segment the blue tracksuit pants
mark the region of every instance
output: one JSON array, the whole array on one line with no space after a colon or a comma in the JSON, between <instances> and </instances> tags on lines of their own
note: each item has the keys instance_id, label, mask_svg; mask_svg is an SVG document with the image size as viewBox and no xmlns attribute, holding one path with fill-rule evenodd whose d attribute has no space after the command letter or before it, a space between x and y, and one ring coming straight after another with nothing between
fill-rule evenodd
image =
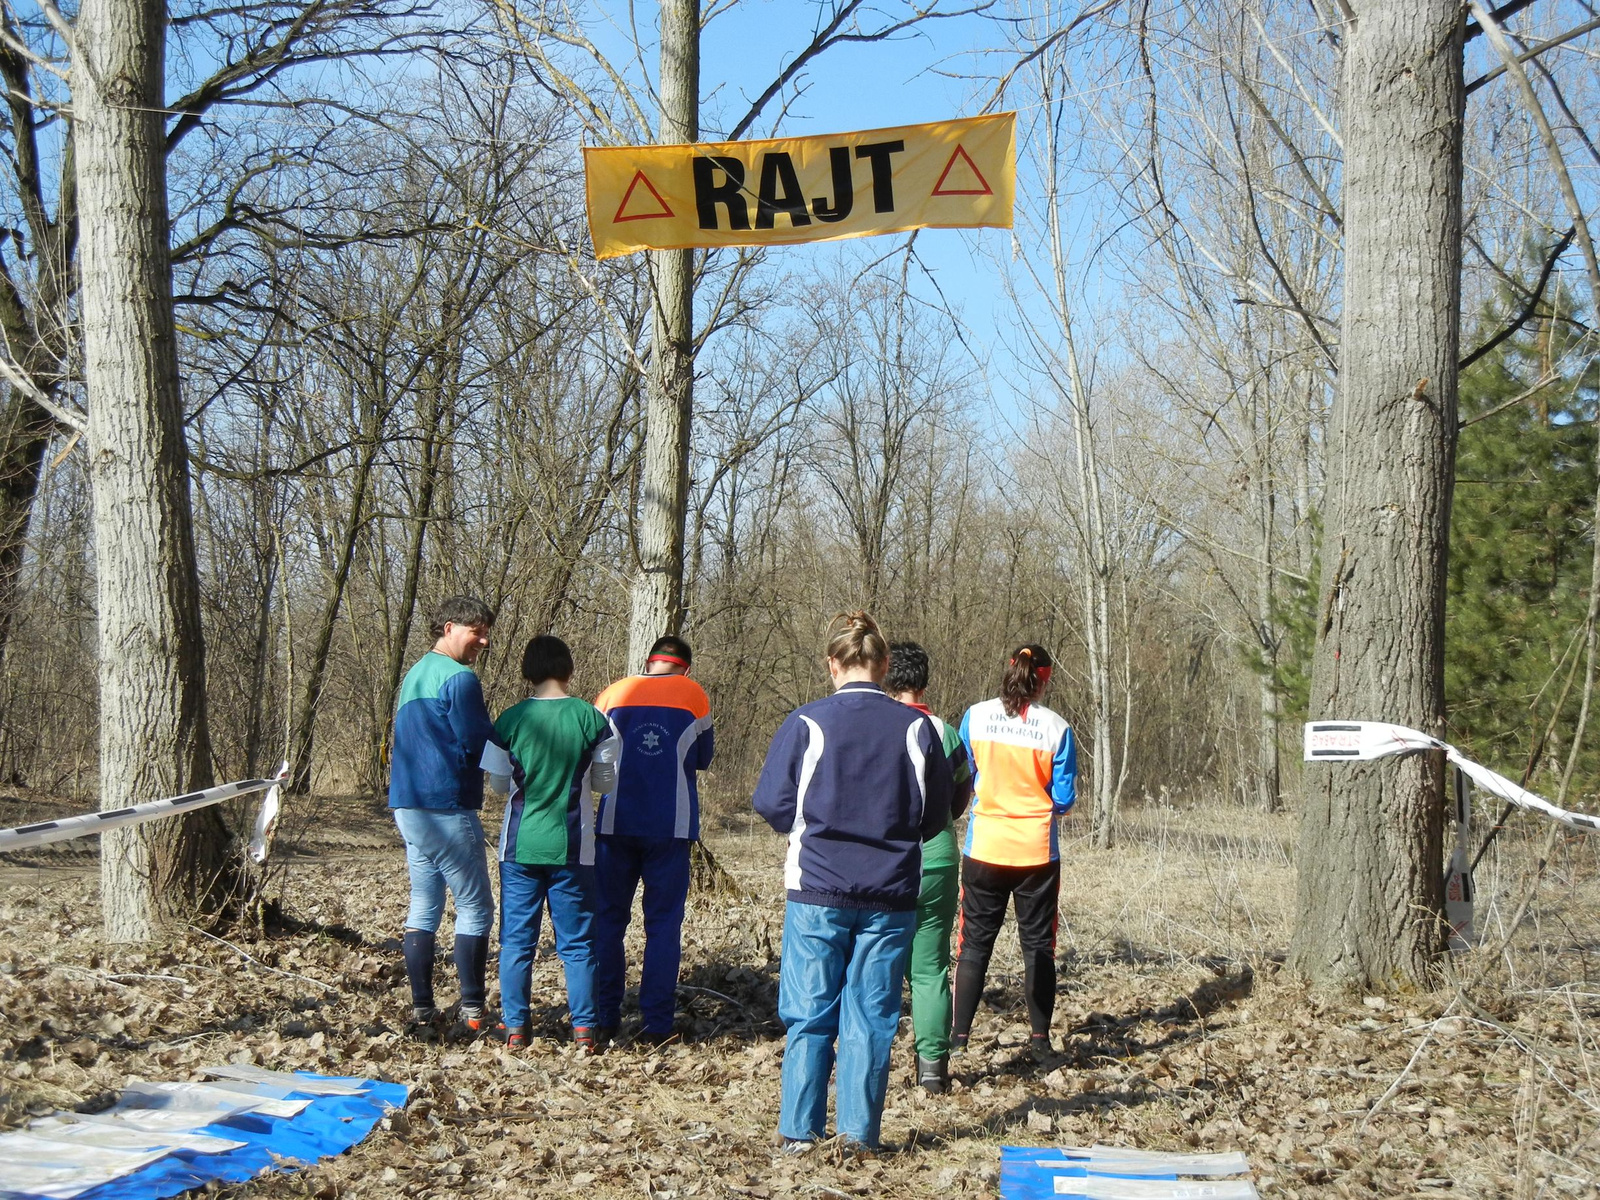
<instances>
[{"instance_id":1,"label":"blue tracksuit pants","mask_svg":"<svg viewBox=\"0 0 1600 1200\"><path fill-rule=\"evenodd\" d=\"M501 928L499 972L503 1018L507 1028L524 1028L529 1024L532 969L539 938L543 906L549 904L557 951L564 968L570 1016L574 1029L594 1027L593 867L578 865L565 866L531 865L501 861Z\"/></svg>"},{"instance_id":2,"label":"blue tracksuit pants","mask_svg":"<svg viewBox=\"0 0 1600 1200\"><path fill-rule=\"evenodd\" d=\"M637 890L643 885L643 917L645 942L639 998L643 1032L663 1036L672 1033L675 1014L675 994L681 961L681 933L690 881L690 842L686 839L655 839L618 835L597 835L596 842L597 909L595 925L596 957L595 979L597 1023L605 1029L618 1027L626 973L624 940Z\"/></svg>"},{"instance_id":3,"label":"blue tracksuit pants","mask_svg":"<svg viewBox=\"0 0 1600 1200\"><path fill-rule=\"evenodd\" d=\"M903 978L916 923L916 912L892 913L818 906L792 900L787 901L780 965L779 1015L788 1032L781 1072L780 1132L786 1139L815 1140L825 1136L828 1083L836 1065L836 1122L839 1135L872 1148L878 1144L889 1074L891 1049L900 1016Z\"/></svg>"}]
</instances>

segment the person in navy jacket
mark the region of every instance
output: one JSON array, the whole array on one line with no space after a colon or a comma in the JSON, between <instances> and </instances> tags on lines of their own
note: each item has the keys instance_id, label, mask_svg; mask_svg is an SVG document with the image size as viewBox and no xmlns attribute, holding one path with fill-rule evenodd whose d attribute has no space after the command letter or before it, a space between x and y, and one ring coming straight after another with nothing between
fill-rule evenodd
<instances>
[{"instance_id":1,"label":"person in navy jacket","mask_svg":"<svg viewBox=\"0 0 1600 1200\"><path fill-rule=\"evenodd\" d=\"M889 646L871 616L861 611L836 616L829 629L827 668L837 691L790 714L772 740L755 793L754 806L773 828L789 836L785 874L787 901L780 967L779 1013L788 1034L782 1069L780 1132L787 1146L799 1148L825 1136L828 1083L837 1048L837 1129L845 1143L869 1149L878 1145L893 1040L900 1015L903 978L914 931L921 878L921 843L942 831L950 821L953 784L941 736L927 716L890 698L880 686L888 667Z\"/></svg>"},{"instance_id":2,"label":"person in navy jacket","mask_svg":"<svg viewBox=\"0 0 1600 1200\"><path fill-rule=\"evenodd\" d=\"M624 937L641 882L645 940L639 994L641 1044L662 1044L674 1037L675 995L681 962L681 932L691 878L690 845L700 836L697 773L710 767L714 750L713 725L706 691L688 677L693 653L684 638L666 634L650 646L644 672L612 683L594 702L607 717L621 747L615 788L601 800L596 841L596 964L597 1036L603 1044L618 1032L625 980Z\"/></svg>"}]
</instances>

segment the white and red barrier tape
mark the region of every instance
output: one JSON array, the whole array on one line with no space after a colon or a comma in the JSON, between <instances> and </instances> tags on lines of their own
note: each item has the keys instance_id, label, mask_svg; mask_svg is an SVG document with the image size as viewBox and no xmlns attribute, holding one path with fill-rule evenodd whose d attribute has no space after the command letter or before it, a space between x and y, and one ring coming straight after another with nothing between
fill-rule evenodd
<instances>
[{"instance_id":1,"label":"white and red barrier tape","mask_svg":"<svg viewBox=\"0 0 1600 1200\"><path fill-rule=\"evenodd\" d=\"M1494 771L1466 758L1455 747L1419 731L1389 723L1360 721L1316 721L1304 725L1304 757L1306 761L1370 761L1389 756L1439 750L1455 769L1453 795L1457 830L1456 843L1445 871L1445 914L1450 927L1450 947L1460 951L1473 945L1474 893L1470 847L1471 791L1473 784L1517 807L1533 811L1574 828L1600 831L1600 817L1562 809Z\"/></svg>"},{"instance_id":2,"label":"white and red barrier tape","mask_svg":"<svg viewBox=\"0 0 1600 1200\"><path fill-rule=\"evenodd\" d=\"M1304 730L1304 757L1306 761L1368 761L1388 756L1441 749L1450 763L1462 772L1477 786L1519 807L1531 810L1573 827L1600 832L1600 816L1562 809L1492 770L1468 759L1453 746L1416 730L1386 723L1359 721L1319 721L1306 723Z\"/></svg>"},{"instance_id":3,"label":"white and red barrier tape","mask_svg":"<svg viewBox=\"0 0 1600 1200\"><path fill-rule=\"evenodd\" d=\"M200 809L238 796L264 791L269 794L264 798L251 841L251 857L259 863L266 860L278 811L278 796L290 770L286 762L274 777L233 782L175 797L146 802L118 809L90 813L0 830L0 853L101 833L107 830Z\"/></svg>"}]
</instances>

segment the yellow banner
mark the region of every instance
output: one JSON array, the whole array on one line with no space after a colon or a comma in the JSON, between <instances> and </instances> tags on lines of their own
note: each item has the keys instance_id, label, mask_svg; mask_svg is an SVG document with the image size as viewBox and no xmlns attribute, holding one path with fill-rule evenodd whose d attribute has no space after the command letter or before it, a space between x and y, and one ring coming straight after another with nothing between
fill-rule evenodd
<instances>
[{"instance_id":1,"label":"yellow banner","mask_svg":"<svg viewBox=\"0 0 1600 1200\"><path fill-rule=\"evenodd\" d=\"M928 227L1012 227L1015 174L1015 113L1004 113L973 118L832 135L685 145L584 148L588 218L598 259L648 249L783 244L842 239Z\"/></svg>"}]
</instances>

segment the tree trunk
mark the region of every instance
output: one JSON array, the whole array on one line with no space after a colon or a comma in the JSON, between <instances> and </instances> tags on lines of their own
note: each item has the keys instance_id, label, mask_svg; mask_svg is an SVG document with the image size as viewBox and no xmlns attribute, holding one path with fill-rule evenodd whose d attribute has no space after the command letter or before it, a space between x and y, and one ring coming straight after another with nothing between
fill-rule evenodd
<instances>
[{"instance_id":1,"label":"tree trunk","mask_svg":"<svg viewBox=\"0 0 1600 1200\"><path fill-rule=\"evenodd\" d=\"M163 119L165 7L161 0L84 0L77 20L73 102L82 236L81 305L95 525L100 664L100 800L103 809L180 793L210 784L202 632L171 294ZM148 939L164 920L187 917L210 897L229 867L227 831L215 807L102 835L102 899L106 938L114 943Z\"/></svg>"},{"instance_id":2,"label":"tree trunk","mask_svg":"<svg viewBox=\"0 0 1600 1200\"><path fill-rule=\"evenodd\" d=\"M1278 630L1275 606L1275 550L1276 504L1270 450L1265 448L1256 463L1259 534L1256 607L1257 635L1262 652L1262 668L1258 678L1260 710L1257 762L1257 802L1264 811L1277 812L1281 806L1281 769L1280 765L1278 671L1281 636ZM1254 421L1259 445L1270 448L1271 422Z\"/></svg>"},{"instance_id":3,"label":"tree trunk","mask_svg":"<svg viewBox=\"0 0 1600 1200\"><path fill-rule=\"evenodd\" d=\"M37 144L42 114L32 93L33 80L27 60L7 47L0 49L0 80L5 83L13 144L13 185L33 238L37 272L33 286L15 284L5 263L0 262L0 335L25 375L50 397L57 391L71 347L70 319L65 309L76 286L75 256L77 245L76 139L70 123L62 143L56 216L49 218L44 192L46 176ZM27 553L26 534L50 439L57 430L54 419L32 396L12 387L0 421L0 668L14 623L20 573ZM9 11L0 15L0 28L15 41L19 34Z\"/></svg>"},{"instance_id":4,"label":"tree trunk","mask_svg":"<svg viewBox=\"0 0 1600 1200\"><path fill-rule=\"evenodd\" d=\"M1313 717L1390 721L1440 735L1443 721L1443 632L1449 515L1456 444L1463 120L1462 7L1451 0L1385 0L1363 4L1346 27L1343 59L1345 268L1339 398L1330 428L1325 537L1311 703ZM1369 989L1425 983L1443 946L1442 841L1445 772L1439 755L1308 767L1291 964L1318 985Z\"/></svg>"},{"instance_id":5,"label":"tree trunk","mask_svg":"<svg viewBox=\"0 0 1600 1200\"><path fill-rule=\"evenodd\" d=\"M1077 536L1080 559L1076 575L1080 585L1091 707L1092 742L1090 746L1093 844L1107 850L1114 844L1116 816L1124 774L1116 765L1114 733L1115 709L1112 633L1112 555L1088 385L1077 354L1072 302L1068 284L1068 254L1061 226L1062 200L1056 173L1058 125L1054 119L1046 121L1045 191L1054 296L1067 370L1068 408L1075 460L1079 518ZM1042 88L1048 112L1061 103L1054 91L1054 78L1046 66ZM1131 693L1123 699L1131 706Z\"/></svg>"},{"instance_id":6,"label":"tree trunk","mask_svg":"<svg viewBox=\"0 0 1600 1200\"><path fill-rule=\"evenodd\" d=\"M650 644L662 634L679 632L682 619L684 546L688 490L690 424L693 407L693 251L677 250L650 252L653 322L652 354L647 404L646 443L639 550L639 570L632 589L629 656L632 668L641 669ZM660 9L660 143L677 144L698 141L699 0L663 0Z\"/></svg>"},{"instance_id":7,"label":"tree trunk","mask_svg":"<svg viewBox=\"0 0 1600 1200\"><path fill-rule=\"evenodd\" d=\"M272 610L277 585L276 534L271 528L267 510L268 498L261 495L267 488L259 483L255 485L258 522L256 556L257 568L260 576L256 600L255 631L246 717L245 774L250 777L259 777L261 753L265 736L264 723L267 704L266 699L272 650Z\"/></svg>"},{"instance_id":8,"label":"tree trunk","mask_svg":"<svg viewBox=\"0 0 1600 1200\"><path fill-rule=\"evenodd\" d=\"M4 667L5 655L17 610L18 585L26 556L28 523L41 478L45 455L57 428L53 418L31 397L12 387L0 417L0 670Z\"/></svg>"},{"instance_id":9,"label":"tree trunk","mask_svg":"<svg viewBox=\"0 0 1600 1200\"><path fill-rule=\"evenodd\" d=\"M454 435L454 411L450 404L440 404L440 387L436 383L427 390L433 400L423 422L420 475L416 508L408 520L406 566L396 623L391 635L385 682L385 713L394 714L405 673L410 630L413 624L425 555L427 534L432 521L435 495L445 451ZM384 779L392 752L393 720L379 721L378 751L370 768L373 779Z\"/></svg>"},{"instance_id":10,"label":"tree trunk","mask_svg":"<svg viewBox=\"0 0 1600 1200\"><path fill-rule=\"evenodd\" d=\"M290 760L292 772L287 791L302 795L310 791L313 763L315 721L326 676L332 641L358 542L365 521L366 500L374 464L381 442L382 417L375 398L368 415L369 421L352 483L348 520L339 546L333 574L314 633L304 686L296 702L290 733Z\"/></svg>"}]
</instances>

